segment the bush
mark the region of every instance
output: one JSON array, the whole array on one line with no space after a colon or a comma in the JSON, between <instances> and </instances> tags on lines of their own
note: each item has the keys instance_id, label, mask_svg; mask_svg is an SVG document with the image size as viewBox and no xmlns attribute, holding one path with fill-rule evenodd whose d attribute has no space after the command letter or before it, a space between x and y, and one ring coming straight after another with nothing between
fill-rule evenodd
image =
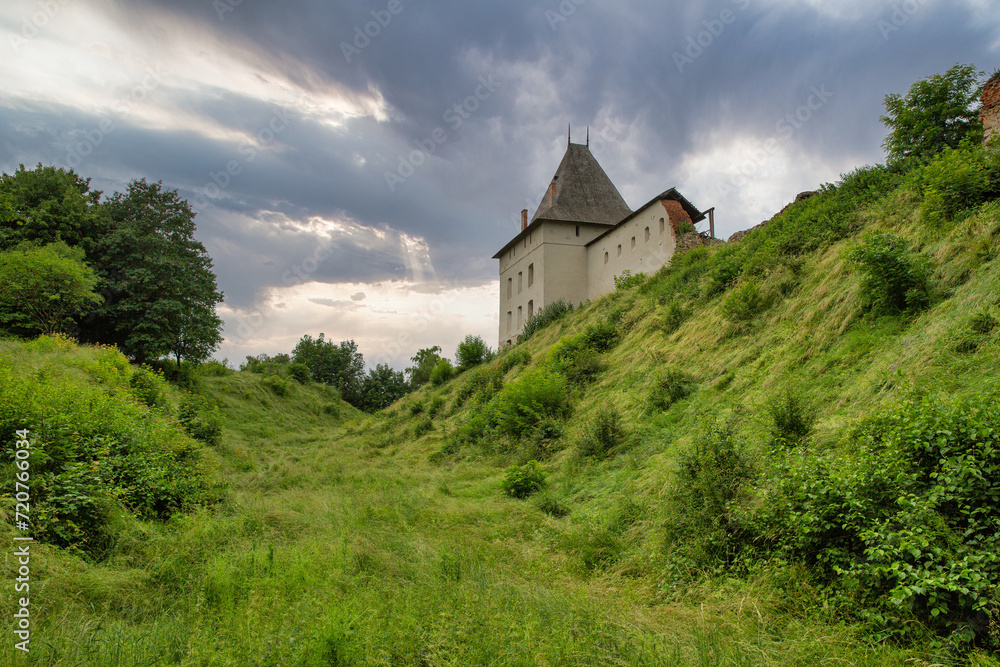
<instances>
[{"instance_id":1,"label":"bush","mask_svg":"<svg viewBox=\"0 0 1000 667\"><path fill-rule=\"evenodd\" d=\"M182 398L178 412L178 420L186 432L195 439L210 445L218 445L221 441L223 427L221 414L217 407L212 406L200 395L188 393Z\"/></svg>"},{"instance_id":2,"label":"bush","mask_svg":"<svg viewBox=\"0 0 1000 667\"><path fill-rule=\"evenodd\" d=\"M923 184L924 199L920 208L920 222L934 225L953 221L961 212L974 208L987 199L987 193L991 190L990 173L986 150L979 146L964 146L959 149L945 148L930 164L923 168L919 176Z\"/></svg>"},{"instance_id":3,"label":"bush","mask_svg":"<svg viewBox=\"0 0 1000 667\"><path fill-rule=\"evenodd\" d=\"M454 369L450 361L446 359L441 359L435 366L431 372L430 379L431 383L436 386L440 386L450 379L454 374Z\"/></svg>"},{"instance_id":4,"label":"bush","mask_svg":"<svg viewBox=\"0 0 1000 667\"><path fill-rule=\"evenodd\" d=\"M459 344L455 354L456 362L460 371L464 371L479 365L490 361L495 354L493 350L489 348L481 336L475 336L470 334Z\"/></svg>"},{"instance_id":5,"label":"bush","mask_svg":"<svg viewBox=\"0 0 1000 667\"><path fill-rule=\"evenodd\" d=\"M542 369L526 374L505 386L487 406L488 421L502 434L518 437L530 432L545 418L562 418L568 416L569 410L566 381L561 375Z\"/></svg>"},{"instance_id":6,"label":"bush","mask_svg":"<svg viewBox=\"0 0 1000 667\"><path fill-rule=\"evenodd\" d=\"M918 311L930 304L929 280L930 269L927 257L912 255L905 240L889 232L876 231L866 233L862 242L845 251L847 259L860 267L864 274L861 286L863 306L875 316L892 315Z\"/></svg>"},{"instance_id":7,"label":"bush","mask_svg":"<svg viewBox=\"0 0 1000 667\"><path fill-rule=\"evenodd\" d=\"M556 498L550 492L546 492L538 497L537 504L538 509L544 513L556 518L564 518L570 514L570 509Z\"/></svg>"},{"instance_id":8,"label":"bush","mask_svg":"<svg viewBox=\"0 0 1000 667\"><path fill-rule=\"evenodd\" d=\"M289 380L284 377L277 375L271 375L265 377L262 381L262 385L276 395L280 397L286 396L290 390Z\"/></svg>"},{"instance_id":9,"label":"bush","mask_svg":"<svg viewBox=\"0 0 1000 667\"><path fill-rule=\"evenodd\" d=\"M772 441L775 445L792 445L800 443L811 432L815 417L814 413L800 395L789 390L774 398L767 405L767 411L771 417L773 422L771 431Z\"/></svg>"},{"instance_id":10,"label":"bush","mask_svg":"<svg viewBox=\"0 0 1000 667\"><path fill-rule=\"evenodd\" d=\"M667 306L661 318L661 327L664 332L669 335L677 331L680 327L691 315L691 311L683 306L682 304L676 301L671 301Z\"/></svg>"},{"instance_id":11,"label":"bush","mask_svg":"<svg viewBox=\"0 0 1000 667\"><path fill-rule=\"evenodd\" d=\"M722 306L723 314L731 321L735 323L742 323L747 322L754 318L763 308L764 303L760 293L760 283L754 279L750 279L730 292L723 301Z\"/></svg>"},{"instance_id":12,"label":"bush","mask_svg":"<svg viewBox=\"0 0 1000 667\"><path fill-rule=\"evenodd\" d=\"M691 376L676 368L668 368L657 372L649 398L649 402L652 408L662 410L667 410L675 403L685 398L693 392L696 384Z\"/></svg>"},{"instance_id":13,"label":"bush","mask_svg":"<svg viewBox=\"0 0 1000 667\"><path fill-rule=\"evenodd\" d=\"M644 273L638 273L633 275L629 270L624 270L622 274L613 276L613 278L616 290L625 290L635 286L642 285L645 281L647 277Z\"/></svg>"},{"instance_id":14,"label":"bush","mask_svg":"<svg viewBox=\"0 0 1000 667\"><path fill-rule=\"evenodd\" d=\"M514 348L504 352L500 356L497 362L501 372L505 374L517 366L527 366L531 361L531 355L526 350Z\"/></svg>"},{"instance_id":15,"label":"bush","mask_svg":"<svg viewBox=\"0 0 1000 667\"><path fill-rule=\"evenodd\" d=\"M429 432L434 429L432 418L428 414L423 417L416 420L413 429L413 437L418 438L424 434Z\"/></svg>"},{"instance_id":16,"label":"bush","mask_svg":"<svg viewBox=\"0 0 1000 667\"><path fill-rule=\"evenodd\" d=\"M537 461L532 460L522 466L511 466L507 468L505 476L501 483L501 487L505 494L514 498L525 498L536 492L543 486L546 475L541 469Z\"/></svg>"},{"instance_id":17,"label":"bush","mask_svg":"<svg viewBox=\"0 0 1000 667\"><path fill-rule=\"evenodd\" d=\"M156 407L164 405L165 397L163 384L165 380L147 367L139 367L134 369L129 381L130 387L134 396L148 407Z\"/></svg>"},{"instance_id":18,"label":"bush","mask_svg":"<svg viewBox=\"0 0 1000 667\"><path fill-rule=\"evenodd\" d=\"M490 365L474 369L468 376L463 385L459 388L457 396L459 403L463 403L471 396L475 404L486 404L503 386L503 372L499 366Z\"/></svg>"},{"instance_id":19,"label":"bush","mask_svg":"<svg viewBox=\"0 0 1000 667\"><path fill-rule=\"evenodd\" d=\"M297 383L304 385L310 384L312 382L312 378L308 365L301 363L292 363L288 365L288 373Z\"/></svg>"},{"instance_id":20,"label":"bush","mask_svg":"<svg viewBox=\"0 0 1000 667\"><path fill-rule=\"evenodd\" d=\"M588 326L584 334L586 345L599 353L603 353L609 351L617 345L619 339L619 335L616 327L611 322L604 322Z\"/></svg>"},{"instance_id":21,"label":"bush","mask_svg":"<svg viewBox=\"0 0 1000 667\"><path fill-rule=\"evenodd\" d=\"M626 432L621 422L621 415L615 406L605 406L598 409L578 445L581 455L602 459L625 442Z\"/></svg>"},{"instance_id":22,"label":"bush","mask_svg":"<svg viewBox=\"0 0 1000 667\"><path fill-rule=\"evenodd\" d=\"M551 350L548 360L548 367L563 375L572 385L583 385L592 382L603 369L603 365L596 355L585 332L562 338Z\"/></svg>"},{"instance_id":23,"label":"bush","mask_svg":"<svg viewBox=\"0 0 1000 667\"><path fill-rule=\"evenodd\" d=\"M427 411L430 416L433 417L437 416L444 407L445 401L443 397L439 396L435 396L430 402Z\"/></svg>"},{"instance_id":24,"label":"bush","mask_svg":"<svg viewBox=\"0 0 1000 667\"><path fill-rule=\"evenodd\" d=\"M574 309L571 303L561 299L551 303L537 311L527 320L517 341L519 344L526 341L539 330L558 320L564 315Z\"/></svg>"}]
</instances>

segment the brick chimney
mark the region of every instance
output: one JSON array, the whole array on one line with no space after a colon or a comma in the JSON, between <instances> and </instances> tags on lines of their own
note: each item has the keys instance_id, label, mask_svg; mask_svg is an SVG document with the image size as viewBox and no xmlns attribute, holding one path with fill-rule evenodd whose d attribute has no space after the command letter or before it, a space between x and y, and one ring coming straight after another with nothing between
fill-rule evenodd
<instances>
[{"instance_id":1,"label":"brick chimney","mask_svg":"<svg viewBox=\"0 0 1000 667\"><path fill-rule=\"evenodd\" d=\"M528 209L523 209L521 213L521 231L526 230L528 223Z\"/></svg>"},{"instance_id":2,"label":"brick chimney","mask_svg":"<svg viewBox=\"0 0 1000 667\"><path fill-rule=\"evenodd\" d=\"M980 118L984 128L984 143L989 141L992 137L1000 133L1000 77L993 77L985 84L981 99L982 107L980 113Z\"/></svg>"}]
</instances>

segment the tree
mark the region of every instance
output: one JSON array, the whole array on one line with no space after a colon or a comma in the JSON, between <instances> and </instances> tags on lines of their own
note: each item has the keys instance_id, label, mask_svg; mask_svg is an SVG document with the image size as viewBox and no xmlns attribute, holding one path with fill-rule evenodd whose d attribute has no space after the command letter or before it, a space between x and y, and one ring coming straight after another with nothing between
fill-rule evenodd
<instances>
[{"instance_id":1,"label":"tree","mask_svg":"<svg viewBox=\"0 0 1000 667\"><path fill-rule=\"evenodd\" d=\"M102 299L93 291L98 281L93 271L83 260L84 252L60 242L40 247L22 245L13 250L0 253L0 322L14 329L51 334L61 331L72 317Z\"/></svg>"},{"instance_id":2,"label":"tree","mask_svg":"<svg viewBox=\"0 0 1000 667\"><path fill-rule=\"evenodd\" d=\"M106 302L84 321L82 334L94 342L113 343L138 362L170 355L197 362L204 360L221 342L221 321L214 308L224 298L217 288L211 260L202 244L194 238L195 215L187 201L179 197L176 190L164 190L161 183L148 184L144 178L131 181L126 194L117 193L102 206L108 222L108 230L96 243L96 267L101 278L100 288Z\"/></svg>"},{"instance_id":3,"label":"tree","mask_svg":"<svg viewBox=\"0 0 1000 667\"><path fill-rule=\"evenodd\" d=\"M410 376L409 380L411 388L415 390L430 380L430 375L434 368L441 360L440 354L441 350L441 346L434 346L431 348L420 349L410 360L414 363L413 367L407 368L405 372Z\"/></svg>"},{"instance_id":4,"label":"tree","mask_svg":"<svg viewBox=\"0 0 1000 667\"><path fill-rule=\"evenodd\" d=\"M403 373L392 369L386 364L378 364L375 368L370 370L363 383L362 394L362 404L358 407L368 412L375 412L389 406L407 394L408 388Z\"/></svg>"},{"instance_id":5,"label":"tree","mask_svg":"<svg viewBox=\"0 0 1000 667\"><path fill-rule=\"evenodd\" d=\"M326 340L322 332L315 340L309 335L303 336L292 352L293 362L305 364L309 368L312 378L316 381L333 386L340 390L343 399L356 407L360 407L363 403L364 363L363 356L358 352L355 340L343 341L338 344Z\"/></svg>"},{"instance_id":6,"label":"tree","mask_svg":"<svg viewBox=\"0 0 1000 667\"><path fill-rule=\"evenodd\" d=\"M69 245L83 248L90 260L97 239L104 232L104 222L100 216L99 201L102 192L89 190L90 180L81 178L74 172L51 166L45 168L39 163L35 169L28 171L22 163L14 174L0 174L0 250L11 248L24 241L46 244L63 241Z\"/></svg>"},{"instance_id":7,"label":"tree","mask_svg":"<svg viewBox=\"0 0 1000 667\"><path fill-rule=\"evenodd\" d=\"M463 371L488 361L493 357L494 353L487 345L481 336L476 336L469 334L465 338L458 346L455 357L459 370Z\"/></svg>"},{"instance_id":8,"label":"tree","mask_svg":"<svg viewBox=\"0 0 1000 667\"><path fill-rule=\"evenodd\" d=\"M883 143L889 162L897 162L909 159L922 159L931 157L947 147L956 148L965 137L977 142L982 140L983 131L976 106L981 92L981 80L984 74L971 65L956 64L945 73L932 75L914 83L905 97L892 93L885 97L886 114L879 119L891 130Z\"/></svg>"}]
</instances>

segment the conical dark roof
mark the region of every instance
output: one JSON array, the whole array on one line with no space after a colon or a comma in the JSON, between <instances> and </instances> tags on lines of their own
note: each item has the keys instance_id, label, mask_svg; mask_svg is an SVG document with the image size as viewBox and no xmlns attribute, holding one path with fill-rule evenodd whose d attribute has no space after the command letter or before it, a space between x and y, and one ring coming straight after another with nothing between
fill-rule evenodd
<instances>
[{"instance_id":1,"label":"conical dark roof","mask_svg":"<svg viewBox=\"0 0 1000 667\"><path fill-rule=\"evenodd\" d=\"M533 217L532 222L539 219L608 224L616 224L632 213L617 189L592 154L587 145L569 144L567 151L552 181L555 185L554 198L548 189Z\"/></svg>"}]
</instances>

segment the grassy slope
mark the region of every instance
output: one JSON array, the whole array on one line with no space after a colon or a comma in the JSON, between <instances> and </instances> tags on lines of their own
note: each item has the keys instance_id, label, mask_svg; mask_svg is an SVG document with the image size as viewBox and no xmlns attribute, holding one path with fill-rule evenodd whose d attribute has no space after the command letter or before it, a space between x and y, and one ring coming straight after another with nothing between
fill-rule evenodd
<instances>
[{"instance_id":1,"label":"grassy slope","mask_svg":"<svg viewBox=\"0 0 1000 667\"><path fill-rule=\"evenodd\" d=\"M678 595L664 574L665 530L677 456L691 447L693 434L712 421L732 419L751 450L763 456L769 424L762 406L786 387L801 392L820 413L810 449L838 448L846 426L875 407L916 390L974 391L997 381L997 333L973 355L953 351L973 312L986 308L996 313L1000 264L975 260L971 240L996 234L1000 215L991 207L945 234L923 232L915 223L915 202L904 192L861 213L867 225L895 229L938 259L937 283L948 297L912 321L885 319L873 324L858 319L858 281L840 257L845 242L807 257L797 271L778 269L763 281L762 292L776 296L768 309L742 328L731 324L721 314L721 298L699 302L692 317L669 336L660 329L664 309L651 289L632 288L576 311L525 344L536 366L556 340L616 313L626 336L604 359L608 367L595 384L577 393L560 451L547 462L547 497L570 509L567 518L552 518L533 501L508 500L498 492L503 467L519 456L471 448L440 460L434 456L473 409L455 404L464 376L438 388L426 388L376 417L329 416L322 409L330 398L298 386L286 398L272 395L250 373L205 379L205 393L225 408L227 427L217 454L220 473L231 485L231 501L218 511L179 517L166 525L129 523L109 561L94 565L40 545L33 569L37 626L29 665L272 665L409 664L445 665L666 664L812 665L823 663L893 665L931 655L925 647L872 646L817 605L807 582L710 573ZM633 435L629 450L599 463L577 456L574 447L597 407L609 404L620 408ZM651 377L664 366L682 367L698 382L696 392L664 413L648 411ZM445 401L429 432L415 436L415 429L436 395ZM0 646L0 661L12 660L9 641ZM6 557L4 578L9 582L15 565ZM420 402L424 413L415 418L411 406Z\"/></svg>"}]
</instances>

